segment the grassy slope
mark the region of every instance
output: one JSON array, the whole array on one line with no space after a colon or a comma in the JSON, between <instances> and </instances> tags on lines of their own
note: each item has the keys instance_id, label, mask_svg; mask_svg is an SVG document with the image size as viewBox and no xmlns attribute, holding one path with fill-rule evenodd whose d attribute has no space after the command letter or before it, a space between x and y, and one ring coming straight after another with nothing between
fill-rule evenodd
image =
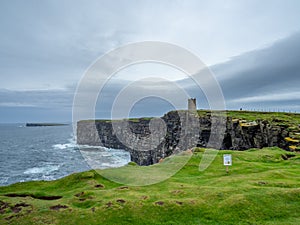
<instances>
[{"instance_id":1,"label":"grassy slope","mask_svg":"<svg viewBox=\"0 0 300 225\"><path fill-rule=\"evenodd\" d=\"M0 188L0 223L23 224L201 224L300 224L300 153L289 153L277 148L266 148L261 150L235 151L221 151L207 170L199 173L198 167L203 153L201 151L194 154L186 165L177 173L166 181L153 185L141 187L126 187L110 181L93 171L74 174L59 180L48 182L35 182L19 183L9 186ZM230 168L230 173L226 174L222 161L223 153L232 153L234 165ZM7 197L3 195L8 193L15 193L30 194L34 197ZM49 195L64 196L57 200L41 200L36 198ZM21 212L13 212L17 203L26 203L31 206L21 207ZM60 205L66 205L68 208L57 210L50 209L51 206ZM281 154L292 154L297 155L287 160L283 160ZM98 184L104 187L94 187ZM129 169L135 166L128 166ZM154 167L163 165L154 165Z\"/></svg>"}]
</instances>

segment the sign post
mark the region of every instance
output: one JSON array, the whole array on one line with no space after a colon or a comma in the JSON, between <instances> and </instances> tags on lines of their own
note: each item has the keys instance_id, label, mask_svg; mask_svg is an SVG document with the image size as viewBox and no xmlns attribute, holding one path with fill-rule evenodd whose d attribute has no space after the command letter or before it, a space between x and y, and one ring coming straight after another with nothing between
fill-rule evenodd
<instances>
[{"instance_id":1,"label":"sign post","mask_svg":"<svg viewBox=\"0 0 300 225\"><path fill-rule=\"evenodd\" d=\"M232 158L231 154L224 154L223 157L223 163L225 167L226 165L226 173L229 173L229 166L232 166Z\"/></svg>"}]
</instances>

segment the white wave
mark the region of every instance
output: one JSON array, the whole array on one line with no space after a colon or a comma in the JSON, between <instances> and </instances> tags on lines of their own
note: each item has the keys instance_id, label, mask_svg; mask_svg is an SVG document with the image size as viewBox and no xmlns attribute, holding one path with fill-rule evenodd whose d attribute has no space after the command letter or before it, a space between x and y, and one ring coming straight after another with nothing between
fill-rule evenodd
<instances>
[{"instance_id":1,"label":"white wave","mask_svg":"<svg viewBox=\"0 0 300 225\"><path fill-rule=\"evenodd\" d=\"M64 144L56 144L52 146L54 149L60 149L73 148L77 147L77 145L72 143L66 143Z\"/></svg>"},{"instance_id":2,"label":"white wave","mask_svg":"<svg viewBox=\"0 0 300 225\"><path fill-rule=\"evenodd\" d=\"M58 170L60 166L58 165L45 165L47 166L40 167L36 167L30 168L25 171L24 170L24 174L42 174L46 175L52 173L50 172L56 171Z\"/></svg>"},{"instance_id":3,"label":"white wave","mask_svg":"<svg viewBox=\"0 0 300 225\"><path fill-rule=\"evenodd\" d=\"M76 140L73 134L71 134L71 138L69 138L67 143L62 144L58 143L60 144L55 144L51 146L55 149L59 149L61 150L64 149L70 148L74 149L79 147L78 146L76 142Z\"/></svg>"},{"instance_id":4,"label":"white wave","mask_svg":"<svg viewBox=\"0 0 300 225\"><path fill-rule=\"evenodd\" d=\"M79 150L83 150L83 151L92 149L103 150L108 152L113 151L113 152L120 151L125 151L121 149L118 149L108 148L101 146L85 145L81 145L77 144L76 138L76 134L75 137L72 132L71 136L72 137L68 139L68 143L60 144L54 144L52 147L55 149L60 149L60 150L64 149L71 148Z\"/></svg>"},{"instance_id":5,"label":"white wave","mask_svg":"<svg viewBox=\"0 0 300 225\"><path fill-rule=\"evenodd\" d=\"M83 156L86 161L92 168L101 169L119 167L126 165L130 160L130 153L123 150L112 150L114 149L107 150L107 149L104 151L91 150L87 151L81 151L82 156Z\"/></svg>"},{"instance_id":6,"label":"white wave","mask_svg":"<svg viewBox=\"0 0 300 225\"><path fill-rule=\"evenodd\" d=\"M103 149L108 150L110 149L102 146L98 146L86 145L77 145L79 148L84 150L85 149Z\"/></svg>"},{"instance_id":7,"label":"white wave","mask_svg":"<svg viewBox=\"0 0 300 225\"><path fill-rule=\"evenodd\" d=\"M109 163L102 163L101 166L106 167L111 167L113 165Z\"/></svg>"},{"instance_id":8,"label":"white wave","mask_svg":"<svg viewBox=\"0 0 300 225\"><path fill-rule=\"evenodd\" d=\"M45 180L50 181L55 179L54 176L49 176L43 175L42 178L42 180Z\"/></svg>"},{"instance_id":9,"label":"white wave","mask_svg":"<svg viewBox=\"0 0 300 225\"><path fill-rule=\"evenodd\" d=\"M70 139L69 138L70 142L69 143L59 144L54 144L52 147L55 149L61 149L72 148L76 148L81 150L92 149L99 149L108 151L115 150L115 149L108 148L100 146L85 145L81 145L75 144L77 143Z\"/></svg>"}]
</instances>

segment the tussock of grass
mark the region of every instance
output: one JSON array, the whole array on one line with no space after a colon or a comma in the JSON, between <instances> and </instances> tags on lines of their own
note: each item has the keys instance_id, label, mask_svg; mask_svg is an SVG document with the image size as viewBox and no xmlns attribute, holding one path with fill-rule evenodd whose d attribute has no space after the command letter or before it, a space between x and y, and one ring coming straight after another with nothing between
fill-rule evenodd
<instances>
[{"instance_id":1,"label":"tussock of grass","mask_svg":"<svg viewBox=\"0 0 300 225\"><path fill-rule=\"evenodd\" d=\"M162 182L146 186L132 186L113 182L104 177L109 173L120 177L126 173L132 173L131 179L154 179L168 174L168 163L164 162L150 167L131 166L100 171L100 175L94 171L73 174L59 180L49 182L43 181L20 183L0 188L0 224L21 224L300 224L300 153L288 153L278 148L266 148L261 150L253 149L245 151L220 151L208 169L202 172L199 171L199 164L203 155L203 149L194 149L194 153L185 166L173 176ZM43 200L31 197L9 197L4 195L9 193L24 193L34 196L62 196L62 199L48 200ZM232 154L233 164L229 169L228 175L222 163L223 154ZM173 163L181 162L188 155L182 155L168 159ZM164 174L161 169L166 169Z\"/></svg>"}]
</instances>

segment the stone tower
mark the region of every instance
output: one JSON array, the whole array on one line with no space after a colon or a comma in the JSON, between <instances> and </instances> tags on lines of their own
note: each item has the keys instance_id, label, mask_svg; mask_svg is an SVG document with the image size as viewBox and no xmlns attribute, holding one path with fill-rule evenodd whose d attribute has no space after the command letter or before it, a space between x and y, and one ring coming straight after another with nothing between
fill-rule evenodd
<instances>
[{"instance_id":1,"label":"stone tower","mask_svg":"<svg viewBox=\"0 0 300 225\"><path fill-rule=\"evenodd\" d=\"M192 98L188 99L188 110L191 111L195 111L197 109L196 104L196 98Z\"/></svg>"}]
</instances>

